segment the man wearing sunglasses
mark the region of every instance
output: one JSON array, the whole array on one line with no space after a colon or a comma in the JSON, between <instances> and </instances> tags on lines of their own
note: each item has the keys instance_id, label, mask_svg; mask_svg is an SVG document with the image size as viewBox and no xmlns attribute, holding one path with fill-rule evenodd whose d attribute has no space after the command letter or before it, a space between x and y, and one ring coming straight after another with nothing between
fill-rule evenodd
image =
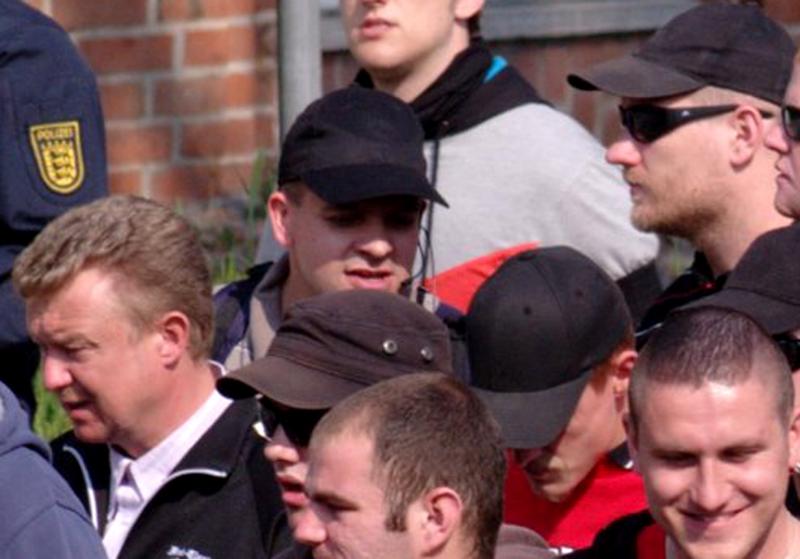
<instances>
[{"instance_id":1,"label":"man wearing sunglasses","mask_svg":"<svg viewBox=\"0 0 800 559\"><path fill-rule=\"evenodd\" d=\"M438 318L421 307L398 295L371 290L348 290L307 298L296 303L288 310L265 356L221 379L218 384L218 390L229 397L240 398L260 394L262 419L269 441L265 448L265 456L274 466L291 526L308 501L303 491L307 467L306 451L312 430L320 418L339 401L358 390L384 379L412 372L441 372L452 374L451 351L448 329Z\"/></svg>"},{"instance_id":2,"label":"man wearing sunglasses","mask_svg":"<svg viewBox=\"0 0 800 559\"><path fill-rule=\"evenodd\" d=\"M774 209L775 155L765 145L765 137L778 123L779 108L791 69L795 46L785 31L766 16L758 6L710 2L675 17L631 55L600 64L591 69L568 77L571 86L585 90L601 90L621 97L620 113L625 136L607 148L607 160L622 165L633 203L631 218L637 228L687 239L698 250L693 266L667 289L645 315L639 326L639 337L661 322L671 309L718 290L751 242L763 233L789 223Z\"/></svg>"},{"instance_id":3,"label":"man wearing sunglasses","mask_svg":"<svg viewBox=\"0 0 800 559\"><path fill-rule=\"evenodd\" d=\"M781 109L781 120L782 126L773 128L767 136L766 143L769 148L778 152L779 158L776 167L778 172L775 205L779 212L794 220L800 219L800 150L797 146L800 141L800 53L795 58L793 73L785 94L784 103Z\"/></svg>"},{"instance_id":4,"label":"man wearing sunglasses","mask_svg":"<svg viewBox=\"0 0 800 559\"><path fill-rule=\"evenodd\" d=\"M294 530L308 512L308 499L305 489L308 461L307 452L312 432L319 421L331 408L350 395L384 380L414 373L443 373L453 376L450 337L447 327L433 315L417 305L398 295L371 290L351 290L320 295L300 301L290 308L265 356L219 380L218 390L231 398L248 398L254 394L259 395L262 423L269 441L263 452L274 467L290 525ZM522 550L532 559L550 556L544 541L529 530L504 527L500 534L500 548ZM306 550L294 549L286 557L305 557Z\"/></svg>"}]
</instances>

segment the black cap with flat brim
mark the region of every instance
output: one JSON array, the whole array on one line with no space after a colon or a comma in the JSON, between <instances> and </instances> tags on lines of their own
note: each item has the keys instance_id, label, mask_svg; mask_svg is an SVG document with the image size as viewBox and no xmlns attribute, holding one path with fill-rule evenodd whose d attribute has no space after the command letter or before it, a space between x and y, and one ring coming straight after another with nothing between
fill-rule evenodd
<instances>
[{"instance_id":1,"label":"black cap with flat brim","mask_svg":"<svg viewBox=\"0 0 800 559\"><path fill-rule=\"evenodd\" d=\"M800 329L800 233L800 223L788 226L770 231L757 238L747 250L731 273L722 290L685 306L680 309L704 306L716 306L736 310L753 318L772 336Z\"/></svg>"},{"instance_id":2,"label":"black cap with flat brim","mask_svg":"<svg viewBox=\"0 0 800 559\"><path fill-rule=\"evenodd\" d=\"M644 43L635 53L602 63L588 70L570 74L567 79L570 85L579 89L604 91L621 97L636 98L654 98L667 97L691 92L708 85L740 92L780 105L792 71L795 45L785 29L767 16L759 6L717 2L700 5L676 16Z\"/></svg>"},{"instance_id":3,"label":"black cap with flat brim","mask_svg":"<svg viewBox=\"0 0 800 559\"><path fill-rule=\"evenodd\" d=\"M605 361L632 331L632 321L623 296L615 282L589 258L569 247L555 246L519 253L505 262L477 291L466 316L466 330L471 369L471 384L500 424L506 446L510 448L540 448L553 442L566 427L575 410L582 393L597 366Z\"/></svg>"},{"instance_id":4,"label":"black cap with flat brim","mask_svg":"<svg viewBox=\"0 0 800 559\"><path fill-rule=\"evenodd\" d=\"M278 185L302 181L319 197L331 204L346 204L385 196L404 195L413 196L447 205L445 201L428 180L423 150L424 134L418 119L409 105L388 94L359 87L349 87L329 94L309 105L291 127L283 143L278 169Z\"/></svg>"}]
</instances>

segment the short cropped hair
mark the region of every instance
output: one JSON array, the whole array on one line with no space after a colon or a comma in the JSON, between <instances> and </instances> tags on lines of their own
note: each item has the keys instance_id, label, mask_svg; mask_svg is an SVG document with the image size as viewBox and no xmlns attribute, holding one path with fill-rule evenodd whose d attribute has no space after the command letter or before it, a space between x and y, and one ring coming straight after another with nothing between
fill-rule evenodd
<instances>
[{"instance_id":1,"label":"short cropped hair","mask_svg":"<svg viewBox=\"0 0 800 559\"><path fill-rule=\"evenodd\" d=\"M405 515L410 504L435 487L447 486L457 492L464 503L463 523L465 537L473 537L474 555L480 559L492 559L499 529L502 520L503 490L506 464L499 427L481 401L464 385L453 377L436 373L421 373L400 376L377 384L358 392L340 403L325 415L314 431L311 447L319 446L342 432L367 435L374 443L372 474L384 487L388 514L385 522L388 530L405 531Z\"/></svg>"},{"instance_id":2,"label":"short cropped hair","mask_svg":"<svg viewBox=\"0 0 800 559\"><path fill-rule=\"evenodd\" d=\"M212 284L206 258L196 231L184 217L153 201L133 196L111 196L70 210L53 220L17 258L13 272L13 282L18 292L27 300L49 296L61 289L81 271L94 267L111 274L120 293L119 302L139 332L147 331L162 314L172 311L183 312L191 322L189 350L194 360L209 356L213 332Z\"/></svg>"},{"instance_id":3,"label":"short cropped hair","mask_svg":"<svg viewBox=\"0 0 800 559\"><path fill-rule=\"evenodd\" d=\"M794 390L788 363L775 342L756 322L744 314L728 309L706 306L673 313L652 335L640 354L631 376L629 387L630 418L635 429L641 410L647 395L647 386L654 383L665 385L688 385L697 389L710 382L733 386L756 378L773 391L777 415L784 427L788 427L794 403Z\"/></svg>"}]
</instances>

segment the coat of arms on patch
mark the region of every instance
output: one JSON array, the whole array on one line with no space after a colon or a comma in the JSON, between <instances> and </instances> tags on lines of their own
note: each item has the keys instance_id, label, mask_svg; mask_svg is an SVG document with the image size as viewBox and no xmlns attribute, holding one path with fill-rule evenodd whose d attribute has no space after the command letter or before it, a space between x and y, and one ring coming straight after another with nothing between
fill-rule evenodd
<instances>
[{"instance_id":1,"label":"coat of arms on patch","mask_svg":"<svg viewBox=\"0 0 800 559\"><path fill-rule=\"evenodd\" d=\"M84 177L84 168L81 143L80 126L78 121L64 121L31 126L29 130L30 141L38 166L40 177L49 189L60 194L69 194L81 187Z\"/></svg>"}]
</instances>

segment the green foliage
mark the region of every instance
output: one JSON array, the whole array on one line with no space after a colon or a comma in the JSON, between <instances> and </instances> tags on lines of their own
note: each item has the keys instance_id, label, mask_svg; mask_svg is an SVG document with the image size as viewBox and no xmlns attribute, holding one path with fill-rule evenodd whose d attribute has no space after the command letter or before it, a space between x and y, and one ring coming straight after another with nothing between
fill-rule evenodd
<instances>
[{"instance_id":1,"label":"green foliage","mask_svg":"<svg viewBox=\"0 0 800 559\"><path fill-rule=\"evenodd\" d=\"M41 370L37 372L34 381L34 390L37 403L37 408L33 423L34 431L41 436L44 440L49 441L70 429L71 427L70 422L60 405L56 396L44 389L42 383Z\"/></svg>"}]
</instances>

